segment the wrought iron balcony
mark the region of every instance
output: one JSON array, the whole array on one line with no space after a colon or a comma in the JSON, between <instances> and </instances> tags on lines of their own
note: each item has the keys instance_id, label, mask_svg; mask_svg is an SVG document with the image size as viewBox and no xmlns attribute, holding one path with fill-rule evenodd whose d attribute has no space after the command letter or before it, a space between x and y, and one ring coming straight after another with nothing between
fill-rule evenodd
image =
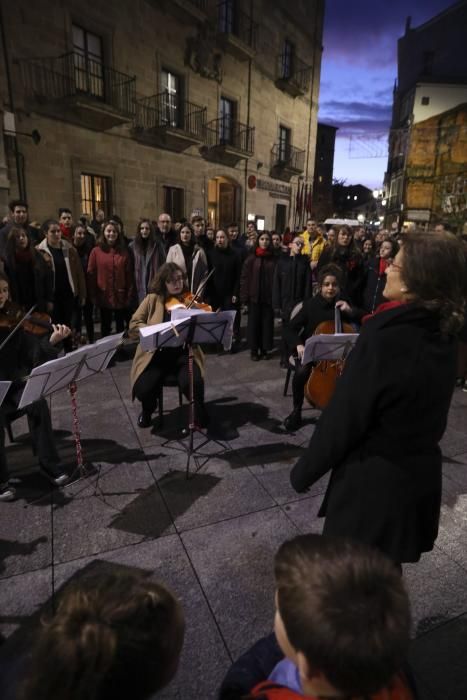
<instances>
[{"instance_id":1,"label":"wrought iron balcony","mask_svg":"<svg viewBox=\"0 0 467 700\"><path fill-rule=\"evenodd\" d=\"M312 71L311 67L305 63L293 54L289 54L283 53L277 57L277 69L276 86L294 97L305 94L309 89Z\"/></svg>"},{"instance_id":2,"label":"wrought iron balcony","mask_svg":"<svg viewBox=\"0 0 467 700\"><path fill-rule=\"evenodd\" d=\"M254 22L251 16L237 9L232 2L232 0L225 0L218 4L218 40L223 49L231 53L240 60L247 60L255 55L258 30L258 24Z\"/></svg>"},{"instance_id":3,"label":"wrought iron balcony","mask_svg":"<svg viewBox=\"0 0 467 700\"><path fill-rule=\"evenodd\" d=\"M206 108L181 99L178 95L164 92L138 100L136 104L136 115L134 125L134 134L137 139L156 146L180 152L194 145L201 144L204 140L206 120Z\"/></svg>"},{"instance_id":4,"label":"wrought iron balcony","mask_svg":"<svg viewBox=\"0 0 467 700\"><path fill-rule=\"evenodd\" d=\"M271 150L271 175L279 179L289 181L293 175L298 175L302 173L304 169L305 150L301 150L291 145L280 143L276 143Z\"/></svg>"},{"instance_id":5,"label":"wrought iron balcony","mask_svg":"<svg viewBox=\"0 0 467 700\"><path fill-rule=\"evenodd\" d=\"M224 163L228 165L235 165L239 160L248 158L253 155L254 149L254 127L248 126L237 121L224 118L218 118L207 123L205 129L205 147L202 152L205 158Z\"/></svg>"},{"instance_id":6,"label":"wrought iron balcony","mask_svg":"<svg viewBox=\"0 0 467 700\"><path fill-rule=\"evenodd\" d=\"M20 62L24 86L28 99L33 101L35 107L45 112L96 130L105 130L129 121L133 118L135 111L136 78L115 70L78 52L72 52L61 56L30 59Z\"/></svg>"}]
</instances>

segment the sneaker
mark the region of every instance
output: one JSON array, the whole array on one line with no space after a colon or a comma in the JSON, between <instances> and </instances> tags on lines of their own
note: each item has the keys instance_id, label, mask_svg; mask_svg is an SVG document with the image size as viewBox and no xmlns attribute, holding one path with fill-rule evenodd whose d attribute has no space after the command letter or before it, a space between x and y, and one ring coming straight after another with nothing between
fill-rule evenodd
<instances>
[{"instance_id":1,"label":"sneaker","mask_svg":"<svg viewBox=\"0 0 467 700\"><path fill-rule=\"evenodd\" d=\"M0 485L0 502L4 502L13 501L16 496L16 490L7 483L5 483Z\"/></svg>"},{"instance_id":2,"label":"sneaker","mask_svg":"<svg viewBox=\"0 0 467 700\"><path fill-rule=\"evenodd\" d=\"M290 415L284 420L284 425L287 430L292 432L300 428L302 424L302 418L300 409L294 409Z\"/></svg>"},{"instance_id":3,"label":"sneaker","mask_svg":"<svg viewBox=\"0 0 467 700\"><path fill-rule=\"evenodd\" d=\"M68 474L62 471L58 465L53 471L41 464L40 469L44 476L52 483L57 486L64 486L68 482L70 478Z\"/></svg>"}]
</instances>

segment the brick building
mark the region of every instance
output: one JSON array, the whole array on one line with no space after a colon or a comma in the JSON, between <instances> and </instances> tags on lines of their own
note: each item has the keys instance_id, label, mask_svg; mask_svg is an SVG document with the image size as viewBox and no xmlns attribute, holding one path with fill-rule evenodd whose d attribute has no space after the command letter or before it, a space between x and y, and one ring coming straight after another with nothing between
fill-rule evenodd
<instances>
[{"instance_id":1,"label":"brick building","mask_svg":"<svg viewBox=\"0 0 467 700\"><path fill-rule=\"evenodd\" d=\"M456 3L417 28L412 28L408 17L405 34L398 40L398 79L394 91L392 121L389 142L389 154L385 185L387 200L386 226L396 222L434 223L445 216L436 202L439 197L434 195L429 203L425 196L428 190L441 192L445 187L449 188L448 182L440 171L440 162L447 169L445 139L436 132L435 125L444 121L444 114L449 122L452 118L452 110L467 102L467 55L464 48L467 41L467 0ZM462 125L456 123L459 134L458 147L452 152L463 161L463 168L456 162L456 188L465 187L467 160L465 152L460 156L458 150L462 142ZM427 166L422 151L426 147L426 159L434 158L437 162Z\"/></svg>"},{"instance_id":2,"label":"brick building","mask_svg":"<svg viewBox=\"0 0 467 700\"><path fill-rule=\"evenodd\" d=\"M56 212L58 206L70 206L75 214L85 212L92 215L97 207L121 214L130 233L141 215L153 217L165 209L176 218L199 210L214 226L255 217L266 228L283 229L292 217L298 177L313 181L322 41L324 0L301 0L292 6L285 0L141 0L107 3L102 0L4 0L1 6L5 40L0 59L0 108L3 112L3 130L0 134L0 206L3 212L10 196L26 195L33 218L40 220ZM29 136L34 132L41 134L38 145Z\"/></svg>"}]
</instances>

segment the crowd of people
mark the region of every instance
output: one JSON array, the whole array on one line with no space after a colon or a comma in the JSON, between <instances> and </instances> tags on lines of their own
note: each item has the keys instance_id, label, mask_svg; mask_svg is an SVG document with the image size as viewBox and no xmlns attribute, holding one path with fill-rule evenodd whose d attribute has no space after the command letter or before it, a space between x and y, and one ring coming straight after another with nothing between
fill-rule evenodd
<instances>
[{"instance_id":1,"label":"crowd of people","mask_svg":"<svg viewBox=\"0 0 467 700\"><path fill-rule=\"evenodd\" d=\"M445 231L400 233L356 231L344 226L326 231L310 218L304 231L277 233L256 230L252 222L243 235L236 224L210 231L201 216L173 223L166 212L155 222L142 218L130 240L119 217L97 212L94 220L74 223L71 210L64 208L37 228L30 224L25 202L11 202L11 220L0 233L0 379L13 382L0 409L0 500L13 500L15 493L9 483L4 440L5 423L17 406L27 372L35 365L81 342L83 319L88 341L93 341L96 310L103 337L114 329L138 336L140 328L170 319L169 301L199 294L216 309L247 311L247 341L252 360L270 359L274 345L274 318L282 318L281 362L287 362L290 350L302 359L305 342L321 321L333 319L336 309L361 332L329 404L323 411L308 446L290 472L292 486L298 492L305 491L330 470L331 476L320 514L325 517L323 536L304 535L282 545L275 559L275 635L261 640L232 666L219 691L219 700L291 700L308 697L411 700L417 696L405 662L410 632L409 604L401 575L401 563L418 561L422 553L432 549L437 536L441 501L441 441L456 380L466 380L454 336L465 329L466 254L463 242ZM130 697L145 700L165 686L175 674L183 643L184 625L182 606L168 589L144 576L120 573L82 581L63 593L55 614L38 635L21 686L21 697L52 700L116 700ZM163 377L173 372L181 389L188 395L188 348L167 348L146 352L138 345L131 370L132 392L142 405L139 428L150 427ZM42 472L59 487L68 481L55 448L47 403L42 399L26 409L32 438ZM197 423L202 427L210 422L204 403L204 360L201 348L194 348L193 384ZM284 422L289 431L300 427L304 388L311 366L297 364L293 382L293 412ZM47 332L38 339L14 325L21 310L34 306L51 317ZM233 351L240 349L240 326L236 320Z\"/></svg>"}]
</instances>

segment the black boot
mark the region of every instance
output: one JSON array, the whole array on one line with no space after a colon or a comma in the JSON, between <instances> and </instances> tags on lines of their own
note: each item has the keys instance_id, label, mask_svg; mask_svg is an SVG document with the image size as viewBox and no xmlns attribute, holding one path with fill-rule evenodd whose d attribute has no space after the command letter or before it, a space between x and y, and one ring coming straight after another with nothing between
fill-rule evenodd
<instances>
[{"instance_id":1,"label":"black boot","mask_svg":"<svg viewBox=\"0 0 467 700\"><path fill-rule=\"evenodd\" d=\"M287 430L292 432L300 428L302 424L302 417L300 408L295 408L292 412L284 421L284 425Z\"/></svg>"},{"instance_id":2,"label":"black boot","mask_svg":"<svg viewBox=\"0 0 467 700\"><path fill-rule=\"evenodd\" d=\"M137 422L138 427L143 428L149 428L152 423L152 413L148 411L143 410L141 414L139 416Z\"/></svg>"}]
</instances>

